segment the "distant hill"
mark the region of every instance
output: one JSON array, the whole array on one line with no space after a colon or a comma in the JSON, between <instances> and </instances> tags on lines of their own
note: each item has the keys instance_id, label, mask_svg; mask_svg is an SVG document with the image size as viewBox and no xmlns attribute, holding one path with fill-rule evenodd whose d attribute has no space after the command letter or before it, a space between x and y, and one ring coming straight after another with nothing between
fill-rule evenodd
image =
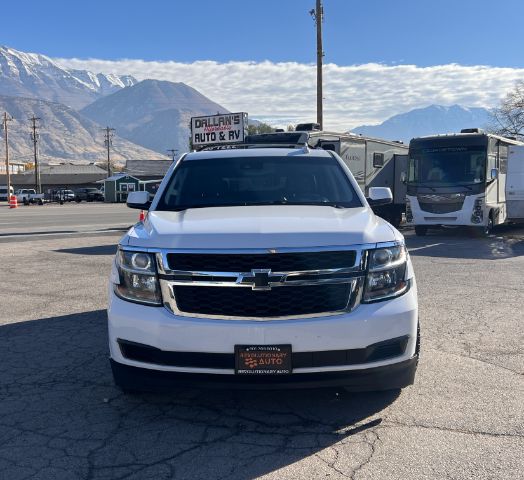
<instances>
[{"instance_id":1,"label":"distant hill","mask_svg":"<svg viewBox=\"0 0 524 480\"><path fill-rule=\"evenodd\" d=\"M175 148L182 152L188 150L189 126L191 116L208 115L229 112L225 108L209 99L193 88L183 83L175 83L167 81L151 80L145 80L134 85L102 98L82 109L81 113L96 122L114 127L119 135L135 143L164 154L167 149Z\"/></svg>"},{"instance_id":2,"label":"distant hill","mask_svg":"<svg viewBox=\"0 0 524 480\"><path fill-rule=\"evenodd\" d=\"M356 127L351 129L353 133L393 140L400 140L408 143L411 138L435 134L457 132L464 128L485 127L489 122L489 110L482 108L469 108L458 105L448 106L431 105L425 108L414 109L408 112L393 116L379 125L363 126Z\"/></svg>"},{"instance_id":3,"label":"distant hill","mask_svg":"<svg viewBox=\"0 0 524 480\"><path fill-rule=\"evenodd\" d=\"M137 83L136 79L130 75L122 76L107 74L97 74L84 70L75 70L63 68L47 56L31 53L26 53L4 46L0 46L0 95L19 96L30 98L36 98L61 103L77 109L81 108L101 97L115 92L125 87Z\"/></svg>"},{"instance_id":4,"label":"distant hill","mask_svg":"<svg viewBox=\"0 0 524 480\"><path fill-rule=\"evenodd\" d=\"M33 147L30 135L30 123L28 119L34 115L41 118L39 122L39 153L42 160L58 159L69 160L106 161L106 150L104 146L104 138L101 126L74 110L61 104L31 98L0 96L0 112L6 111L13 119L9 124L9 143L11 159L29 162L33 160ZM122 161L128 159L152 159L167 158L158 153L132 143L116 135L113 140L112 156L115 161ZM4 144L0 141L0 156L4 158Z\"/></svg>"}]
</instances>

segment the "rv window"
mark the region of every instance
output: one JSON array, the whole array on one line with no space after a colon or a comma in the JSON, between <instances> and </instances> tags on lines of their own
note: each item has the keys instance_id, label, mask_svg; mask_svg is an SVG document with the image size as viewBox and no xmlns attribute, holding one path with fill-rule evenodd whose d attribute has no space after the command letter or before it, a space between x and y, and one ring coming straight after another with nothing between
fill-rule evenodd
<instances>
[{"instance_id":1,"label":"rv window","mask_svg":"<svg viewBox=\"0 0 524 480\"><path fill-rule=\"evenodd\" d=\"M336 152L336 149L334 144L322 144L321 147L325 150L332 151Z\"/></svg>"},{"instance_id":2,"label":"rv window","mask_svg":"<svg viewBox=\"0 0 524 480\"><path fill-rule=\"evenodd\" d=\"M488 162L487 171L490 172L491 172L492 169L497 168L498 168L496 155L488 155Z\"/></svg>"},{"instance_id":3,"label":"rv window","mask_svg":"<svg viewBox=\"0 0 524 480\"><path fill-rule=\"evenodd\" d=\"M381 168L384 164L384 154L375 152L373 155L373 167L376 168Z\"/></svg>"},{"instance_id":4,"label":"rv window","mask_svg":"<svg viewBox=\"0 0 524 480\"><path fill-rule=\"evenodd\" d=\"M504 145L499 145L499 167L500 173L505 174L507 173L507 168L508 150L508 146Z\"/></svg>"}]
</instances>

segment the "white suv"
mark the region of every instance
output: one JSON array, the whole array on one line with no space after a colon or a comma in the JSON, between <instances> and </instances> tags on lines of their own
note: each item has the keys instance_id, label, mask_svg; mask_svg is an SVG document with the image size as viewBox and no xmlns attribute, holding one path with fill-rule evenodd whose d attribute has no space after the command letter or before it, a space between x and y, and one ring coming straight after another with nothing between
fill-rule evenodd
<instances>
[{"instance_id":1,"label":"white suv","mask_svg":"<svg viewBox=\"0 0 524 480\"><path fill-rule=\"evenodd\" d=\"M108 317L110 356L115 382L125 391L157 389L197 384L202 386L279 387L342 386L352 390L374 390L402 388L413 383L418 357L418 309L415 276L401 233L373 213L369 205L391 202L391 192L385 188L370 189L367 201L347 167L334 151L299 149L266 148L207 151L186 154L167 173L152 203L147 192L130 192L127 206L149 210L146 219L132 227L120 242L110 278Z\"/></svg>"}]
</instances>

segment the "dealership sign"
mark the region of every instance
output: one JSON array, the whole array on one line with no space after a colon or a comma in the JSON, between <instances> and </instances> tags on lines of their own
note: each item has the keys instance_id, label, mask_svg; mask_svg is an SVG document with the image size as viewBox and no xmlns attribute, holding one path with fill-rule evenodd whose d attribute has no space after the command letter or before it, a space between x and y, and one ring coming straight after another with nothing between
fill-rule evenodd
<instances>
[{"instance_id":1,"label":"dealership sign","mask_svg":"<svg viewBox=\"0 0 524 480\"><path fill-rule=\"evenodd\" d=\"M247 126L247 113L241 112L237 113L219 114L211 116L191 117L191 133L193 146L200 146L218 144L240 143L244 141L245 129Z\"/></svg>"}]
</instances>

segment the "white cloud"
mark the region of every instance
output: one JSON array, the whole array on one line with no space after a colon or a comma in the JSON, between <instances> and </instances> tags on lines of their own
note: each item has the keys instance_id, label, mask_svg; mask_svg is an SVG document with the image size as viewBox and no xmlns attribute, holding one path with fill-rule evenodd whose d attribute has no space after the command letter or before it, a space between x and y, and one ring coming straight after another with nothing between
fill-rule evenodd
<instances>
[{"instance_id":1,"label":"white cloud","mask_svg":"<svg viewBox=\"0 0 524 480\"><path fill-rule=\"evenodd\" d=\"M363 124L378 123L393 115L431 104L451 105L456 103L467 106L493 107L517 80L524 80L524 69L478 66L466 66L451 64L427 67L420 67L413 65L385 65L371 64L348 66L329 64L324 66L324 121L326 129L343 130ZM199 61L191 63L148 61L128 59L112 61L93 59L55 59L67 68L86 69L99 73L131 74L140 80L150 78L186 83L232 111L246 111L253 117L278 125L303 121L314 121L316 117L316 66L311 64L259 62L237 62L219 63L212 61Z\"/></svg>"}]
</instances>

